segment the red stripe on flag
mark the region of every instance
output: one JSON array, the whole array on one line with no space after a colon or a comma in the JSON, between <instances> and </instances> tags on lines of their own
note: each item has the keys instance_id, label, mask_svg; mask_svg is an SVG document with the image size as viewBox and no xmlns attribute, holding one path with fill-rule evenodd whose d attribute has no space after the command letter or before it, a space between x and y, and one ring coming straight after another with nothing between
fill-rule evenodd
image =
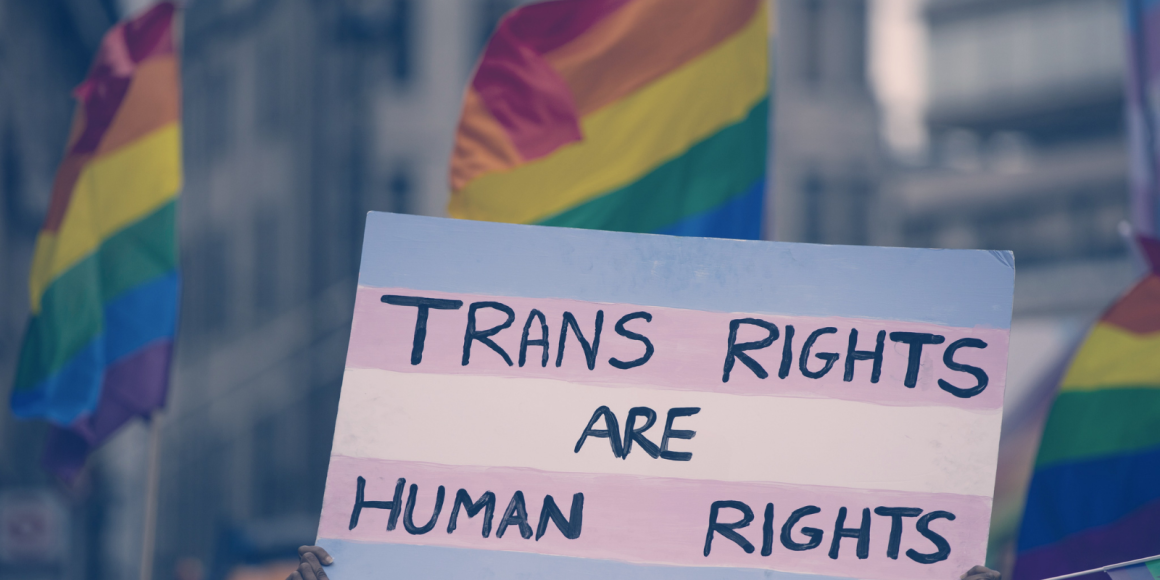
<instances>
[{"instance_id":1,"label":"red stripe on flag","mask_svg":"<svg viewBox=\"0 0 1160 580\"><path fill-rule=\"evenodd\" d=\"M526 161L542 157L564 144L580 140L579 115L567 83L542 55L571 41L600 20L625 4L629 0L562 0L528 6L515 10L502 21L488 44L472 82L473 87L495 119L503 126L520 154Z\"/></svg>"},{"instance_id":2,"label":"red stripe on flag","mask_svg":"<svg viewBox=\"0 0 1160 580\"><path fill-rule=\"evenodd\" d=\"M121 103L138 63L150 57L173 52L171 24L175 9L173 3L163 2L134 19L116 26L107 32L102 41L97 57L87 78L75 89L74 94L84 107L86 124L84 130L72 149L72 153L87 153L95 151Z\"/></svg>"},{"instance_id":3,"label":"red stripe on flag","mask_svg":"<svg viewBox=\"0 0 1160 580\"><path fill-rule=\"evenodd\" d=\"M1136 334L1149 334L1155 332L1160 332L1160 275L1150 275L1135 286L1121 299L1111 306L1101 319L1104 322Z\"/></svg>"}]
</instances>

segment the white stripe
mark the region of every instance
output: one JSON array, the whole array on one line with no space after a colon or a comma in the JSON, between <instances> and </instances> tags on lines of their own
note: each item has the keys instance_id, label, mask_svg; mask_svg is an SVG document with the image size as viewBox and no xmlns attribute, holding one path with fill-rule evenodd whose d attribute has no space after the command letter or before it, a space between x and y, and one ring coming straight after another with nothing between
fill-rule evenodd
<instances>
[{"instance_id":1,"label":"white stripe","mask_svg":"<svg viewBox=\"0 0 1160 580\"><path fill-rule=\"evenodd\" d=\"M993 491L1001 411L968 411L944 407L895 407L830 399L810 399L594 386L544 379L402 373L381 370L347 368L345 374L332 453L339 455L455 465L521 467L556 472L633 474L641 476L730 481L769 482L881 490L948 493L989 497ZM691 462L677 462L651 458L636 445L627 459L614 459L607 439L589 438L579 453L572 451L593 413L604 404L616 413L622 433L629 408L644 405L657 411L657 423L644 434L659 446L667 412L672 407L701 407L699 415L677 419L673 428L697 431L693 440L673 440L670 449L694 453ZM594 428L605 428L602 419Z\"/></svg>"}]
</instances>

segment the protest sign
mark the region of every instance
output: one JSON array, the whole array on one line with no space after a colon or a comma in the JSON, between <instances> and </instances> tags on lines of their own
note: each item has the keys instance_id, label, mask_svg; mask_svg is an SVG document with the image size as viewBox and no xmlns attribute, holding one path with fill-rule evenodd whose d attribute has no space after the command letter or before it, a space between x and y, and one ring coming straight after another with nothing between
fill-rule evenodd
<instances>
[{"instance_id":1,"label":"protest sign","mask_svg":"<svg viewBox=\"0 0 1160 580\"><path fill-rule=\"evenodd\" d=\"M880 580L952 579L984 560L1001 417L1014 276L1013 258L1009 252L855 247L669 237L477 222L371 213L368 218L348 354L318 537L335 559L331 578L638 578L736 579L822 577Z\"/></svg>"}]
</instances>

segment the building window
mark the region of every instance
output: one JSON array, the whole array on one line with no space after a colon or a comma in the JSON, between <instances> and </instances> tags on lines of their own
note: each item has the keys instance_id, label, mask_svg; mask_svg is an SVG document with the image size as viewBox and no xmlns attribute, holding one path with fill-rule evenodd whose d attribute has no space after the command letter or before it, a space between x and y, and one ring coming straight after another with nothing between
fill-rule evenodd
<instances>
[{"instance_id":1,"label":"building window","mask_svg":"<svg viewBox=\"0 0 1160 580\"><path fill-rule=\"evenodd\" d=\"M253 286L253 304L255 313L259 319L265 319L277 313L281 307L281 286L279 278L280 249L278 215L271 211L259 211L255 217L254 226L254 256L255 264Z\"/></svg>"},{"instance_id":2,"label":"building window","mask_svg":"<svg viewBox=\"0 0 1160 580\"><path fill-rule=\"evenodd\" d=\"M802 78L808 85L815 86L820 83L822 74L822 54L824 43L823 0L804 0L802 8L803 25L802 30L805 37L802 46Z\"/></svg>"},{"instance_id":3,"label":"building window","mask_svg":"<svg viewBox=\"0 0 1160 580\"><path fill-rule=\"evenodd\" d=\"M222 70L210 71L203 71L185 84L188 89L201 89L189 91L188 113L186 118L192 121L186 125L189 133L190 156L194 159L213 161L228 155L234 116L232 96L233 84L228 72Z\"/></svg>"},{"instance_id":4,"label":"building window","mask_svg":"<svg viewBox=\"0 0 1160 580\"><path fill-rule=\"evenodd\" d=\"M278 135L281 131L281 126L289 117L288 112L290 91L286 85L286 71L287 61L284 50L271 41L268 41L257 50L258 60L257 73L255 77L256 86L254 92L256 100L254 104L258 127L268 135Z\"/></svg>"},{"instance_id":5,"label":"building window","mask_svg":"<svg viewBox=\"0 0 1160 580\"><path fill-rule=\"evenodd\" d=\"M386 26L387 40L392 53L391 68L392 76L399 85L406 85L411 80L413 73L413 15L414 11L411 0L394 0L392 10Z\"/></svg>"},{"instance_id":6,"label":"building window","mask_svg":"<svg viewBox=\"0 0 1160 580\"><path fill-rule=\"evenodd\" d=\"M405 164L399 164L395 169L388 182L388 188L391 196L390 203L391 210L396 213L413 213L412 202L413 187L409 169Z\"/></svg>"},{"instance_id":7,"label":"building window","mask_svg":"<svg viewBox=\"0 0 1160 580\"><path fill-rule=\"evenodd\" d=\"M232 280L229 256L228 242L221 232L211 232L204 240L200 249L200 262L197 273L198 277L197 286L199 290L198 310L191 313L194 318L200 320L204 331L215 332L225 329L228 325L231 314L231 300Z\"/></svg>"},{"instance_id":8,"label":"building window","mask_svg":"<svg viewBox=\"0 0 1160 580\"><path fill-rule=\"evenodd\" d=\"M35 235L45 217L32 209L33 204L25 184L23 161L19 151L15 134L11 126L6 124L0 142L0 192L3 192L3 211L6 225L10 232L31 237Z\"/></svg>"},{"instance_id":9,"label":"building window","mask_svg":"<svg viewBox=\"0 0 1160 580\"><path fill-rule=\"evenodd\" d=\"M868 52L867 32L869 25L865 0L857 0L849 5L850 12L848 25L850 46L848 55L851 78L852 83L856 86L864 86L867 82L867 69L866 64Z\"/></svg>"},{"instance_id":10,"label":"building window","mask_svg":"<svg viewBox=\"0 0 1160 580\"><path fill-rule=\"evenodd\" d=\"M804 199L805 216L804 233L804 241L812 243L821 243L823 239L823 213L825 188L821 175L815 170L810 170L803 179L801 188Z\"/></svg>"}]
</instances>

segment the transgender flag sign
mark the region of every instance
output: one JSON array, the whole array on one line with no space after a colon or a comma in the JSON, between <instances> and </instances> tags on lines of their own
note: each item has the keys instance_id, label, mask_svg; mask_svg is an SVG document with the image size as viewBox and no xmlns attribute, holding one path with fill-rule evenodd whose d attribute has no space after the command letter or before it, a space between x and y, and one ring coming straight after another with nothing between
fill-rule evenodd
<instances>
[{"instance_id":1,"label":"transgender flag sign","mask_svg":"<svg viewBox=\"0 0 1160 580\"><path fill-rule=\"evenodd\" d=\"M354 316L318 540L336 559L330 577L349 580L389 573L407 578L803 579L808 577L907 580L954 577L984 559L1001 417L1014 271L1010 252L844 247L677 237L369 214Z\"/></svg>"}]
</instances>

